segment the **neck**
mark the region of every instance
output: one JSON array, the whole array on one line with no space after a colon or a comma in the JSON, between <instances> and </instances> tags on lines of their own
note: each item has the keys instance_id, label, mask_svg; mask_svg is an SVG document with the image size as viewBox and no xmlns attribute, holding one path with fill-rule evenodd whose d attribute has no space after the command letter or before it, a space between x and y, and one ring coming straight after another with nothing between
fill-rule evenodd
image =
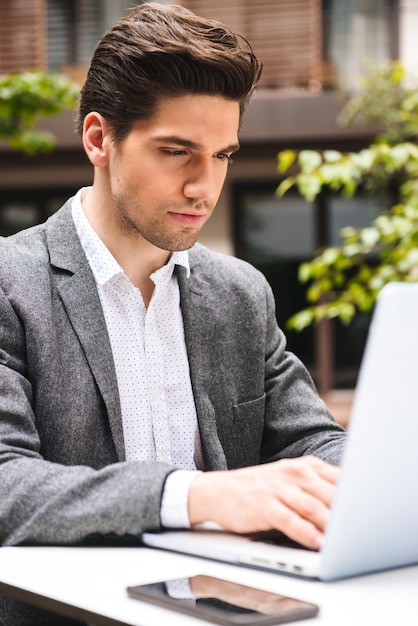
<instances>
[{"instance_id":1,"label":"neck","mask_svg":"<svg viewBox=\"0 0 418 626\"><path fill-rule=\"evenodd\" d=\"M95 231L122 268L129 280L141 291L146 307L149 303L155 285L149 276L164 265L168 262L171 252L158 248L146 240L137 232L125 232L120 228L115 219L112 211L106 210L106 204L97 198L93 188L82 197L82 205L86 216Z\"/></svg>"}]
</instances>

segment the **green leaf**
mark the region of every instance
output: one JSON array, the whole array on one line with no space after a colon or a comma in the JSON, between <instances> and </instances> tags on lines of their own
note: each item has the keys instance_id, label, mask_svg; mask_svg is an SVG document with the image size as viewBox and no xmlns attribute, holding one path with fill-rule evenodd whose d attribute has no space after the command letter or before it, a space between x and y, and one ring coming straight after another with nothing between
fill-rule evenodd
<instances>
[{"instance_id":1,"label":"green leaf","mask_svg":"<svg viewBox=\"0 0 418 626\"><path fill-rule=\"evenodd\" d=\"M322 183L320 179L317 175L311 174L300 174L297 178L297 186L299 191L304 198L308 201L313 201L320 191L322 187Z\"/></svg>"},{"instance_id":2,"label":"green leaf","mask_svg":"<svg viewBox=\"0 0 418 626\"><path fill-rule=\"evenodd\" d=\"M336 247L329 247L324 250L321 256L323 263L329 266L335 263L340 255L340 250Z\"/></svg>"},{"instance_id":3,"label":"green leaf","mask_svg":"<svg viewBox=\"0 0 418 626\"><path fill-rule=\"evenodd\" d=\"M360 235L362 243L368 247L368 248L372 248L378 243L380 238L380 234L377 228L373 227L367 227L362 229Z\"/></svg>"},{"instance_id":4,"label":"green leaf","mask_svg":"<svg viewBox=\"0 0 418 626\"><path fill-rule=\"evenodd\" d=\"M312 276L312 264L310 263L302 263L299 267L298 273L298 277L299 281L303 283L308 281Z\"/></svg>"},{"instance_id":5,"label":"green leaf","mask_svg":"<svg viewBox=\"0 0 418 626\"><path fill-rule=\"evenodd\" d=\"M276 195L280 197L283 197L288 190L295 184L295 179L290 177L289 177L285 179L279 184L279 185L276 190Z\"/></svg>"},{"instance_id":6,"label":"green leaf","mask_svg":"<svg viewBox=\"0 0 418 626\"><path fill-rule=\"evenodd\" d=\"M299 332L303 330L310 325L311 325L314 320L314 316L311 310L306 309L294 315L288 320L287 324L287 328L295 330Z\"/></svg>"},{"instance_id":7,"label":"green leaf","mask_svg":"<svg viewBox=\"0 0 418 626\"><path fill-rule=\"evenodd\" d=\"M292 150L285 150L278 153L278 169L279 173L284 173L292 166L296 159L296 152Z\"/></svg>"},{"instance_id":8,"label":"green leaf","mask_svg":"<svg viewBox=\"0 0 418 626\"><path fill-rule=\"evenodd\" d=\"M364 149L357 153L351 153L350 157L353 163L363 171L364 174L370 171L374 164L376 158L374 150L368 149Z\"/></svg>"},{"instance_id":9,"label":"green leaf","mask_svg":"<svg viewBox=\"0 0 418 626\"><path fill-rule=\"evenodd\" d=\"M314 283L314 284L310 286L306 293L307 300L312 303L317 302L319 301L324 292L322 290L319 284L318 283Z\"/></svg>"},{"instance_id":10,"label":"green leaf","mask_svg":"<svg viewBox=\"0 0 418 626\"><path fill-rule=\"evenodd\" d=\"M341 303L338 309L338 316L342 323L346 325L351 321L355 314L355 308L352 304L348 303Z\"/></svg>"},{"instance_id":11,"label":"green leaf","mask_svg":"<svg viewBox=\"0 0 418 626\"><path fill-rule=\"evenodd\" d=\"M306 174L310 174L318 168L322 163L322 158L319 152L311 150L304 150L299 153L298 158L298 162L302 172Z\"/></svg>"},{"instance_id":12,"label":"green leaf","mask_svg":"<svg viewBox=\"0 0 418 626\"><path fill-rule=\"evenodd\" d=\"M393 85L397 85L406 77L406 73L405 69L403 65L399 60L395 60L392 64L391 71L389 75L390 81Z\"/></svg>"},{"instance_id":13,"label":"green leaf","mask_svg":"<svg viewBox=\"0 0 418 626\"><path fill-rule=\"evenodd\" d=\"M409 158L409 153L408 144L400 144L391 148L390 148L385 156L385 160L386 166L389 172L393 172L399 169L405 165Z\"/></svg>"},{"instance_id":14,"label":"green leaf","mask_svg":"<svg viewBox=\"0 0 418 626\"><path fill-rule=\"evenodd\" d=\"M353 244L345 245L343 248L343 254L348 257L354 257L360 255L363 251L363 250L362 246L358 243L351 243Z\"/></svg>"},{"instance_id":15,"label":"green leaf","mask_svg":"<svg viewBox=\"0 0 418 626\"><path fill-rule=\"evenodd\" d=\"M338 151L334 150L325 150L323 153L323 157L325 162L330 163L334 163L340 161L343 157L342 153Z\"/></svg>"}]
</instances>

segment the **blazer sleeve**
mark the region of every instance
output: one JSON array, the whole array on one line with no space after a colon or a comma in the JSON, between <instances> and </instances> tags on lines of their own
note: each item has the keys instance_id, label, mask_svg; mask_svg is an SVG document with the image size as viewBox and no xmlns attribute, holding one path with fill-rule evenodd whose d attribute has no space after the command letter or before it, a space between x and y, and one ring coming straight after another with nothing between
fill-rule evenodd
<instances>
[{"instance_id":1,"label":"blazer sleeve","mask_svg":"<svg viewBox=\"0 0 418 626\"><path fill-rule=\"evenodd\" d=\"M143 529L156 529L160 527L160 501L165 481L172 468L160 463L118 462L114 449L109 445L110 434L107 430L103 407L98 402L86 408L86 424L90 418L98 424L97 433L82 430L76 422L76 400L73 396L73 407L65 413L59 397L55 397L56 411L53 434L48 425L53 415L35 414L34 407L36 397L44 393L42 379L29 380L27 360L27 322L17 304L0 289L0 545L31 544L77 544L85 542L97 543L130 539L138 541ZM87 371L80 381L80 393L84 385L88 388L89 377ZM48 351L47 335L41 342ZM64 462L57 461L61 447ZM38 350L39 361L46 357ZM50 390L51 405L55 398ZM42 426L44 436L40 437L39 430Z\"/></svg>"},{"instance_id":2,"label":"blazer sleeve","mask_svg":"<svg viewBox=\"0 0 418 626\"><path fill-rule=\"evenodd\" d=\"M338 425L319 396L311 376L302 362L292 353L286 350L286 337L277 324L275 312L275 303L270 286L265 284L266 302L265 385L265 417L262 450L263 462L309 454L313 454L333 464L340 464L346 439L344 429Z\"/></svg>"}]
</instances>

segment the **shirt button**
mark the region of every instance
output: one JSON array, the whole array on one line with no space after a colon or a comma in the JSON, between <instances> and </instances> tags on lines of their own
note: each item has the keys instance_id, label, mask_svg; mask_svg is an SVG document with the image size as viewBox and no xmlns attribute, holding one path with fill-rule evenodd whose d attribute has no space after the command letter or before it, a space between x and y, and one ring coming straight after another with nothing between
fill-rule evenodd
<instances>
[{"instance_id":1,"label":"shirt button","mask_svg":"<svg viewBox=\"0 0 418 626\"><path fill-rule=\"evenodd\" d=\"M160 396L160 389L158 388L153 388L151 394L153 400L157 400Z\"/></svg>"}]
</instances>

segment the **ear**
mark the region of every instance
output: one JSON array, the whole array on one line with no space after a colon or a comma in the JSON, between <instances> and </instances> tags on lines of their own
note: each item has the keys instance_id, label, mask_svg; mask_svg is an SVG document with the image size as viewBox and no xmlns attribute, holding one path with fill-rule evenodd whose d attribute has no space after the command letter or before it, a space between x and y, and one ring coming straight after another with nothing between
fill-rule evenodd
<instances>
[{"instance_id":1,"label":"ear","mask_svg":"<svg viewBox=\"0 0 418 626\"><path fill-rule=\"evenodd\" d=\"M108 162L109 146L111 142L110 135L110 131L107 123L104 117L100 114L96 112L90 112L85 116L83 127L83 143L86 154L93 165L97 167L105 167Z\"/></svg>"}]
</instances>

